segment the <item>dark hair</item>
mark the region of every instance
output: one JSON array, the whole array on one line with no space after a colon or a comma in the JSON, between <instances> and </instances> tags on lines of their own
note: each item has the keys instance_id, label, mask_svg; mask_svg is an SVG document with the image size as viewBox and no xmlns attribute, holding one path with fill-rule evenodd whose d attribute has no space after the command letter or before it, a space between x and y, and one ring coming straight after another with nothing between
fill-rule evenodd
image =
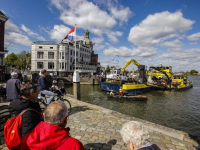
<instances>
[{"instance_id":1,"label":"dark hair","mask_svg":"<svg viewBox=\"0 0 200 150\"><path fill-rule=\"evenodd\" d=\"M20 85L20 92L21 96L25 96L26 97L30 96L30 92L33 91L35 94L37 91L38 85L35 83L28 83L30 82L23 84Z\"/></svg>"},{"instance_id":2,"label":"dark hair","mask_svg":"<svg viewBox=\"0 0 200 150\"><path fill-rule=\"evenodd\" d=\"M41 73L43 74L48 71L46 69L42 69Z\"/></svg>"}]
</instances>

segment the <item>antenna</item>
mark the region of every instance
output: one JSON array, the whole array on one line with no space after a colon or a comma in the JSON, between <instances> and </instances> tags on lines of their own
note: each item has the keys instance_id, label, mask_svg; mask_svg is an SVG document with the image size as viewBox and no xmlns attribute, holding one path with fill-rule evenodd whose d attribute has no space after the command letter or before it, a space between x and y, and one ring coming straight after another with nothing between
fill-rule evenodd
<instances>
[{"instance_id":1,"label":"antenna","mask_svg":"<svg viewBox=\"0 0 200 150\"><path fill-rule=\"evenodd\" d=\"M12 42L12 40L5 49L4 47L5 50L9 47Z\"/></svg>"}]
</instances>

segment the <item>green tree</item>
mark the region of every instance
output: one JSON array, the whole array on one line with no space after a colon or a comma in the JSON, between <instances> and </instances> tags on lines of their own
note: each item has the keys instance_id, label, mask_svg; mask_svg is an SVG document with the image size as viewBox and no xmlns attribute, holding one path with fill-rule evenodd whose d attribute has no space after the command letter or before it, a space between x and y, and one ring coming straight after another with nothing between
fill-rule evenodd
<instances>
[{"instance_id":1,"label":"green tree","mask_svg":"<svg viewBox=\"0 0 200 150\"><path fill-rule=\"evenodd\" d=\"M23 69L28 68L26 67L30 67L31 61L31 53L24 50L25 51L23 51L18 54L17 53L18 60L16 61L19 67Z\"/></svg>"},{"instance_id":2,"label":"green tree","mask_svg":"<svg viewBox=\"0 0 200 150\"><path fill-rule=\"evenodd\" d=\"M113 67L115 71L116 69L116 67L115 66L111 66L110 69L113 69Z\"/></svg>"},{"instance_id":3,"label":"green tree","mask_svg":"<svg viewBox=\"0 0 200 150\"><path fill-rule=\"evenodd\" d=\"M111 68L110 69L109 64L106 68L106 72L110 72Z\"/></svg>"},{"instance_id":4,"label":"green tree","mask_svg":"<svg viewBox=\"0 0 200 150\"><path fill-rule=\"evenodd\" d=\"M15 67L16 66L16 62L18 58L17 55L13 54L15 53L10 53L10 54L6 56L5 60L5 64L8 66L12 66Z\"/></svg>"},{"instance_id":5,"label":"green tree","mask_svg":"<svg viewBox=\"0 0 200 150\"><path fill-rule=\"evenodd\" d=\"M191 70L190 73L191 74L197 73L199 72L195 70Z\"/></svg>"}]
</instances>

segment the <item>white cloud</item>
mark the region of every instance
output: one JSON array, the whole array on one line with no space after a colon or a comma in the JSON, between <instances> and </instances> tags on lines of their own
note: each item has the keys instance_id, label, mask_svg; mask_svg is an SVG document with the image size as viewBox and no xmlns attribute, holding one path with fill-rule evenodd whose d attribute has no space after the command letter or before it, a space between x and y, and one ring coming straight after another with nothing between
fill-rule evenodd
<instances>
[{"instance_id":1,"label":"white cloud","mask_svg":"<svg viewBox=\"0 0 200 150\"><path fill-rule=\"evenodd\" d=\"M168 47L169 48L176 48L180 47L184 45L183 43L176 39L177 40L172 41L168 41L160 44L162 46Z\"/></svg>"},{"instance_id":2,"label":"white cloud","mask_svg":"<svg viewBox=\"0 0 200 150\"><path fill-rule=\"evenodd\" d=\"M156 49L152 47L141 47L135 48L132 50L126 47L119 47L119 49L114 47L110 47L104 51L103 54L107 56L115 56L117 55L121 57L129 57L133 56L138 57L149 57L156 56L157 54Z\"/></svg>"},{"instance_id":3,"label":"white cloud","mask_svg":"<svg viewBox=\"0 0 200 150\"><path fill-rule=\"evenodd\" d=\"M110 10L113 17L121 21L121 25L123 22L127 22L128 20L132 15L133 14L129 7L123 8L125 7L120 6L122 7L118 9L115 7L111 7Z\"/></svg>"},{"instance_id":4,"label":"white cloud","mask_svg":"<svg viewBox=\"0 0 200 150\"><path fill-rule=\"evenodd\" d=\"M30 37L37 38L39 40L45 41L45 38L41 36L37 33L34 32L29 29L30 28L24 27L26 26L22 24L21 27L21 29L27 33L27 35L32 36Z\"/></svg>"},{"instance_id":5,"label":"white cloud","mask_svg":"<svg viewBox=\"0 0 200 150\"><path fill-rule=\"evenodd\" d=\"M197 44L197 42L200 38L200 32L193 34L189 36L187 36L187 39L191 41L190 45L191 44L192 45Z\"/></svg>"},{"instance_id":6,"label":"white cloud","mask_svg":"<svg viewBox=\"0 0 200 150\"><path fill-rule=\"evenodd\" d=\"M162 59L166 59L179 60L183 60L181 61L185 60L192 61L190 62L194 61L195 58L199 57L200 53L200 47L199 49L197 48L193 48L195 49L190 49L186 50L182 49L181 53L178 51L170 51L167 53L163 54L158 58Z\"/></svg>"},{"instance_id":7,"label":"white cloud","mask_svg":"<svg viewBox=\"0 0 200 150\"><path fill-rule=\"evenodd\" d=\"M118 31L115 33L111 33L112 28L117 25L118 21L117 21L118 19L120 23L127 22L130 17L132 13L128 7L125 8L121 5L115 2L116 6L113 5L111 1L108 1L109 4L106 5L103 3L106 7L104 7L103 11L96 3L96 5L92 2L85 0L69 0L65 1L61 0L51 0L52 5L56 7L60 12L61 13L60 18L65 24L72 26L74 26L74 24L77 24L77 28L81 28L85 30L88 29L93 33L99 36L102 36L102 34L106 34L108 37L110 41L115 43L119 40L116 38L120 36L124 33ZM108 13L108 11L111 11L111 14Z\"/></svg>"},{"instance_id":8,"label":"white cloud","mask_svg":"<svg viewBox=\"0 0 200 150\"><path fill-rule=\"evenodd\" d=\"M64 37L68 34L71 29L70 28L63 25L54 25L54 27L50 32L49 30L50 37L51 39L55 39L56 41L60 41L64 39Z\"/></svg>"},{"instance_id":9,"label":"white cloud","mask_svg":"<svg viewBox=\"0 0 200 150\"><path fill-rule=\"evenodd\" d=\"M99 50L104 49L105 46L104 45L96 44L95 44L93 48L94 50L101 51Z\"/></svg>"},{"instance_id":10,"label":"white cloud","mask_svg":"<svg viewBox=\"0 0 200 150\"><path fill-rule=\"evenodd\" d=\"M182 12L178 11L174 13L171 13L167 11L159 13L156 13L152 15L148 15L146 19L142 21L139 25L135 25L135 26L131 28L128 38L128 40L136 45L144 46L148 46L155 45L161 43L166 40L168 40L175 37L179 37L181 32L182 33L191 29L194 23L195 22L188 19L183 18L183 16Z\"/></svg>"},{"instance_id":11,"label":"white cloud","mask_svg":"<svg viewBox=\"0 0 200 150\"><path fill-rule=\"evenodd\" d=\"M122 36L123 34L123 32L117 31L116 32L109 30L108 29L105 33L107 36L109 40L110 41L116 43L118 42L118 40L116 36Z\"/></svg>"},{"instance_id":12,"label":"white cloud","mask_svg":"<svg viewBox=\"0 0 200 150\"><path fill-rule=\"evenodd\" d=\"M5 34L5 40L8 41L12 41L14 43L23 45L27 46L31 46L31 42L32 43L30 39L26 36L19 33L13 32L7 32L9 33Z\"/></svg>"},{"instance_id":13,"label":"white cloud","mask_svg":"<svg viewBox=\"0 0 200 150\"><path fill-rule=\"evenodd\" d=\"M109 43L105 43L105 45L109 46L110 44Z\"/></svg>"},{"instance_id":14,"label":"white cloud","mask_svg":"<svg viewBox=\"0 0 200 150\"><path fill-rule=\"evenodd\" d=\"M95 28L111 28L117 24L116 20L112 17L105 11L103 11L96 5L95 5L91 2L89 2L85 0L70 0L66 1L56 0L52 0L52 2L61 12L61 14L60 19L65 23L69 25L74 26L74 24L77 24L77 27L84 28L82 29Z\"/></svg>"},{"instance_id":15,"label":"white cloud","mask_svg":"<svg viewBox=\"0 0 200 150\"><path fill-rule=\"evenodd\" d=\"M103 50L105 46L102 44L101 44L104 40L104 38L102 37L96 37L92 39L92 42L96 44L93 46L94 51L95 50L100 51L102 48Z\"/></svg>"},{"instance_id":16,"label":"white cloud","mask_svg":"<svg viewBox=\"0 0 200 150\"><path fill-rule=\"evenodd\" d=\"M104 38L102 37L96 37L92 39L93 43L98 44L103 42L104 40Z\"/></svg>"},{"instance_id":17,"label":"white cloud","mask_svg":"<svg viewBox=\"0 0 200 150\"><path fill-rule=\"evenodd\" d=\"M101 36L103 33L103 31L97 28L90 28L90 31L95 34L99 36Z\"/></svg>"},{"instance_id":18,"label":"white cloud","mask_svg":"<svg viewBox=\"0 0 200 150\"><path fill-rule=\"evenodd\" d=\"M5 24L5 30L12 31L19 32L19 28L10 20L7 20Z\"/></svg>"},{"instance_id":19,"label":"white cloud","mask_svg":"<svg viewBox=\"0 0 200 150\"><path fill-rule=\"evenodd\" d=\"M54 28L53 29L49 31L42 27L40 27L40 28L49 34L51 39L53 39L59 42L63 40L68 33L69 33L71 29L70 28L63 25L54 25ZM76 35L77 40L84 39L84 36L82 36Z\"/></svg>"}]
</instances>

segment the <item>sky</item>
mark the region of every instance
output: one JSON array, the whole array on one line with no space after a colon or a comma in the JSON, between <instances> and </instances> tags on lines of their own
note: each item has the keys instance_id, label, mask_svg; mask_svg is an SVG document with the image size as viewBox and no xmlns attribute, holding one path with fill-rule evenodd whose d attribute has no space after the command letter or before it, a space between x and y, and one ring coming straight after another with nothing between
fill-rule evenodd
<instances>
[{"instance_id":1,"label":"sky","mask_svg":"<svg viewBox=\"0 0 200 150\"><path fill-rule=\"evenodd\" d=\"M139 63L148 67L161 65L172 66L173 72L196 70L200 72L200 15L200 0L33 0L0 0L0 10L10 19L6 22L5 29L5 47L8 47L9 53L13 52L17 54L24 50L31 52L31 43L37 41L48 41L61 42L75 24L77 24L76 28L77 38L84 39L84 31L87 30L90 32L90 39L94 44L94 53L98 55L98 59L102 66L113 65L121 69L130 59L134 59ZM130 71L137 68L134 63L126 69Z\"/></svg>"}]
</instances>

